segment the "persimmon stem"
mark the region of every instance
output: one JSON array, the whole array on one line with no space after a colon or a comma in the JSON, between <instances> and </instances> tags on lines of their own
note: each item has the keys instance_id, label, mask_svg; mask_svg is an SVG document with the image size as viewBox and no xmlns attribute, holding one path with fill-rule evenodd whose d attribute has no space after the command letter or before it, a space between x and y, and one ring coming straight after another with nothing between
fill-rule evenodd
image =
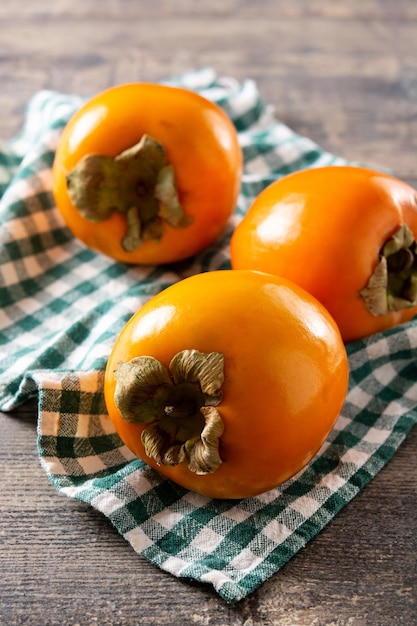
<instances>
[{"instance_id":1,"label":"persimmon stem","mask_svg":"<svg viewBox=\"0 0 417 626\"><path fill-rule=\"evenodd\" d=\"M163 144L144 134L138 143L115 157L97 154L88 154L82 158L66 178L68 193L72 202L82 216L93 222L104 221L117 211L126 217L126 235L120 243L127 252L132 252L147 240L159 241L162 237L165 223L174 228L181 228L190 224L190 219L185 216L178 195L173 167L168 162Z\"/></svg>"},{"instance_id":2,"label":"persimmon stem","mask_svg":"<svg viewBox=\"0 0 417 626\"><path fill-rule=\"evenodd\" d=\"M417 245L412 232L408 226L404 224L384 244L381 249L378 263L366 286L360 293L369 311L375 316L384 315L392 311L399 311L417 305Z\"/></svg>"},{"instance_id":3,"label":"persimmon stem","mask_svg":"<svg viewBox=\"0 0 417 626\"><path fill-rule=\"evenodd\" d=\"M202 475L216 471L221 463L219 451L219 440L223 432L223 423L219 413L215 407L220 404L222 397L221 389L224 378L224 356L220 353L202 353L196 350L184 350L175 355L167 369L155 358L148 356L137 357L127 362L120 362L115 371L116 384L115 401L124 420L136 424L148 424L140 436L147 455L159 464L176 465L185 461L192 472Z\"/></svg>"}]
</instances>

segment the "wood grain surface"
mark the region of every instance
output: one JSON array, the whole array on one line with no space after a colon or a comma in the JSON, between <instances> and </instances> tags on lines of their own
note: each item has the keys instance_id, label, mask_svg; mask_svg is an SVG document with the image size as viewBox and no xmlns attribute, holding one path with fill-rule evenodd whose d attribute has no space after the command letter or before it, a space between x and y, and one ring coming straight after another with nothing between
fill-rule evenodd
<instances>
[{"instance_id":1,"label":"wood grain surface","mask_svg":"<svg viewBox=\"0 0 417 626\"><path fill-rule=\"evenodd\" d=\"M21 129L26 101L41 88L90 95L113 84L135 80L158 80L201 66L213 66L219 74L256 80L264 100L274 105L277 116L297 132L309 136L327 150L356 161L379 164L417 187L417 3L413 0L291 0L213 0L209 1L127 0L2 0L0 7L0 139L9 139ZM0 626L186 625L215 626L241 625L290 626L414 626L417 622L417 431L415 427L390 463L324 530L251 597L230 608L208 588L179 581L141 559L98 512L56 493L39 464L36 446L36 404L31 404L10 415L0 414Z\"/></svg>"}]
</instances>

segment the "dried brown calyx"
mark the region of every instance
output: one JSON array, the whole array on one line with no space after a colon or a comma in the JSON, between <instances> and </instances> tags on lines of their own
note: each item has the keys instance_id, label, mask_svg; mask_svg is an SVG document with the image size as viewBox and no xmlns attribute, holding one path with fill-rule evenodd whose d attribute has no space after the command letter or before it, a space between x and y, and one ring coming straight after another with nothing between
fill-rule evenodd
<instances>
[{"instance_id":1,"label":"dried brown calyx","mask_svg":"<svg viewBox=\"0 0 417 626\"><path fill-rule=\"evenodd\" d=\"M137 144L114 157L98 154L87 154L67 176L67 189L72 202L82 216L91 221L96 222L108 219L114 212L119 212L126 217L126 234L120 243L125 251L132 252L147 240L160 240L163 234L164 223L175 228L185 227L191 222L185 215L180 203L176 186L174 169L168 162L163 145L145 134Z\"/></svg>"},{"instance_id":2,"label":"dried brown calyx","mask_svg":"<svg viewBox=\"0 0 417 626\"><path fill-rule=\"evenodd\" d=\"M384 315L392 311L399 311L417 305L417 245L412 232L408 226L403 224L396 233L386 241L380 252L379 262L375 269L366 286L360 293L363 298L368 309L374 316Z\"/></svg>"},{"instance_id":3,"label":"dried brown calyx","mask_svg":"<svg viewBox=\"0 0 417 626\"><path fill-rule=\"evenodd\" d=\"M167 369L155 358L148 356L137 357L127 362L121 362L115 372L116 383L115 401L124 420L136 424L148 424L142 432L142 441L147 455L159 464L174 466L185 461L192 472L202 475L214 472L221 463L219 451L219 439L223 432L223 423L216 407L220 404L222 397L221 389L224 378L224 356L220 353L202 353L196 350L184 350L175 355Z\"/></svg>"}]
</instances>

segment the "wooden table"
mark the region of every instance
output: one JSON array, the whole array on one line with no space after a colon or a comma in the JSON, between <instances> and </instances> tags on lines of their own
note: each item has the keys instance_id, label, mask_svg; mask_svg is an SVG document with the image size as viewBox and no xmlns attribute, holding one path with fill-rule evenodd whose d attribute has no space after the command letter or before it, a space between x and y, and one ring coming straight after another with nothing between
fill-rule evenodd
<instances>
[{"instance_id":1,"label":"wooden table","mask_svg":"<svg viewBox=\"0 0 417 626\"><path fill-rule=\"evenodd\" d=\"M3 0L0 6L0 138L9 139L21 128L26 101L41 87L89 95L113 84L135 80L157 80L202 66L213 66L219 74L256 80L265 100L275 106L277 116L296 131L312 138L325 148L346 158L390 168L396 175L417 186L417 3L413 0L352 0L343 3L330 0L266 0L254 1L130 0L28 0L22 3ZM39 465L36 447L36 405L27 405L12 415L0 415L1 516L0 521L0 625L64 626L194 624L198 625L389 626L417 624L417 491L417 431L415 427L387 467L323 531L253 595L233 608L224 604L211 590L182 582L155 568L137 555L102 516L91 508L57 494Z\"/></svg>"}]
</instances>

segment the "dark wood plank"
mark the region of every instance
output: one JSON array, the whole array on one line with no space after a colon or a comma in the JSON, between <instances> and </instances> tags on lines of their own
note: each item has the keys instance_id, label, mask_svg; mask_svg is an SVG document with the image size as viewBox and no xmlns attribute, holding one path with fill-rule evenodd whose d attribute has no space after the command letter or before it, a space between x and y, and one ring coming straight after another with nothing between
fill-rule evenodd
<instances>
[{"instance_id":1,"label":"dark wood plank","mask_svg":"<svg viewBox=\"0 0 417 626\"><path fill-rule=\"evenodd\" d=\"M175 4L168 0L141 0L140 4L125 0L88 0L88 2L76 3L70 0L57 0L50 5L42 0L32 0L21 5L14 0L3 0L0 9L0 17L11 19L19 18L46 19L57 16L73 19L87 19L95 20L98 16L124 18L158 19L162 17L211 18L252 19L259 16L277 18L283 17L296 19L314 17L323 17L336 20L377 18L383 20L399 19L404 20L417 17L417 6L413 0L364 0L360 2L336 3L329 0L293 0L289 2L282 0L259 0L255 2L248 0L204 0L197 2L190 0L177 0Z\"/></svg>"},{"instance_id":2,"label":"dark wood plank","mask_svg":"<svg viewBox=\"0 0 417 626\"><path fill-rule=\"evenodd\" d=\"M277 116L301 134L309 136L325 148L350 159L380 165L417 186L417 42L416 38L417 4L414 0L353 0L341 4L330 0L260 0L213 0L206 2L155 0L86 0L82 2L34 0L25 3L3 0L0 6L0 139L9 139L20 129L27 100L41 88L90 95L113 84L134 80L157 80L208 64L224 75L255 79L265 100L274 105ZM417 573L416 568L417 538L417 431L416 427L388 465L312 542L246 601L229 608L209 589L180 582L138 557L105 518L87 506L56 494L39 465L36 447L36 405L20 409L19 416L0 415L0 473L2 480L0 503L0 624L40 626L183 624L293 626L391 626L416 624Z\"/></svg>"},{"instance_id":3,"label":"dark wood plank","mask_svg":"<svg viewBox=\"0 0 417 626\"><path fill-rule=\"evenodd\" d=\"M287 3L266 2L253 17L254 4L233 2L236 12L217 15L217 4L211 9L198 10L192 2L180 3L181 10L162 2L160 13L155 10L159 3L144 3L132 17L133 3L107 3L99 11L96 2L86 2L73 8L70 2L59 3L56 9L46 13L42 0L37 0L28 15L3 18L0 24L2 35L0 44L4 61L0 68L2 118L0 122L0 137L9 138L20 129L25 102L41 87L90 95L112 84L136 80L157 80L197 67L211 65L220 73L256 80L265 100L275 105L277 116L300 133L308 135L327 149L353 160L380 165L409 180L414 180L417 162L417 146L415 90L416 64L415 19L405 19L408 10L415 16L415 3L365 2L368 13L354 11L363 4L358 1L338 12L330 2L315 3L315 10L306 2L297 2L298 8L286 9ZM98 10L90 14L87 7ZM186 6L191 16L186 18ZM404 12L398 17L401 6Z\"/></svg>"}]
</instances>

